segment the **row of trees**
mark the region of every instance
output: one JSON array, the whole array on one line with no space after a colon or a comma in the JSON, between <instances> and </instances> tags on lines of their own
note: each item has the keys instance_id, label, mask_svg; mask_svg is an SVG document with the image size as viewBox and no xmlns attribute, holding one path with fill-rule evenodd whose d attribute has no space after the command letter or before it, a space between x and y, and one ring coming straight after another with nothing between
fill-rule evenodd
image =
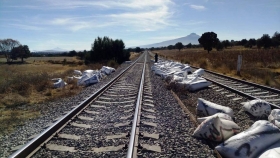
<instances>
[{"instance_id":1,"label":"row of trees","mask_svg":"<svg viewBox=\"0 0 280 158\"><path fill-rule=\"evenodd\" d=\"M23 63L23 58L27 58L32 55L31 54L29 49L27 45L21 45L19 41L11 39L2 39L4 40L0 40L0 54L4 54L5 57L7 61L7 63L10 63L14 61L12 60L17 60L19 57Z\"/></svg>"},{"instance_id":2,"label":"row of trees","mask_svg":"<svg viewBox=\"0 0 280 158\"><path fill-rule=\"evenodd\" d=\"M76 50L69 51L68 53L58 54L61 56L76 56L80 57L81 60L85 60L88 62L96 62L104 60L113 60L119 63L121 63L124 61L129 60L130 55L129 51L124 49L125 45L123 41L119 39L114 40L108 37L99 37L95 39L95 40L90 51L86 51L86 50L79 52L74 51ZM32 55L27 45L21 45L17 40L9 39L2 39L4 40L0 40L0 54L3 54L7 60L7 64L13 62L13 60L17 60L17 58L21 58L22 63L23 62L23 58L27 58L31 56ZM140 48L136 50L140 52L141 50ZM35 56L38 54L32 54Z\"/></svg>"},{"instance_id":3,"label":"row of trees","mask_svg":"<svg viewBox=\"0 0 280 158\"><path fill-rule=\"evenodd\" d=\"M228 40L225 40L221 42L220 41L217 37L217 34L213 32L207 32L203 34L202 35L198 40L200 44L204 47L204 49L208 51L208 53L213 49L211 48L216 48L218 51L233 45L241 45L245 47L251 48L256 45L259 49L263 47L265 49L272 48L270 47L278 48L280 44L280 34L277 32L275 32L272 38L267 34L263 34L263 36L257 40L253 38L249 39L250 40L243 39L240 41L233 41L232 39L230 43Z\"/></svg>"},{"instance_id":4,"label":"row of trees","mask_svg":"<svg viewBox=\"0 0 280 158\"><path fill-rule=\"evenodd\" d=\"M168 50L174 49L178 49L179 51L183 48L200 48L202 47L209 52L214 48L218 51L222 50L229 47L236 46L243 46L247 48L251 48L256 45L258 49L262 48L267 49L272 47L274 48L278 48L280 44L280 34L276 31L272 37L271 37L267 34L263 34L263 36L257 40L253 38L249 39L250 40L244 39L243 39L239 41L230 40L232 41L227 40L221 41L217 38L217 34L213 32L204 32L201 37L198 39L199 43L198 45L194 45L190 43L184 46L181 42L179 42L174 45L170 45L166 47L152 48L149 49L153 50L157 50L170 49Z\"/></svg>"},{"instance_id":5,"label":"row of trees","mask_svg":"<svg viewBox=\"0 0 280 158\"><path fill-rule=\"evenodd\" d=\"M130 52L126 51L124 42L120 39L112 40L111 38L104 36L106 37L100 38L102 37L97 37L92 45L92 47L90 53L90 55L85 59L87 60L95 62L103 60L114 60L119 63L121 63L124 61L129 60L130 54Z\"/></svg>"}]
</instances>

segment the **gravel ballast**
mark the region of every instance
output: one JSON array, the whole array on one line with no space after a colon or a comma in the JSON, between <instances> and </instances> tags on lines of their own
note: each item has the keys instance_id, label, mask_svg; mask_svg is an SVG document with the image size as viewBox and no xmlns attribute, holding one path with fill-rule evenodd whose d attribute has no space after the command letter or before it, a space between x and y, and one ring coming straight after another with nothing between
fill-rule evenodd
<instances>
[{"instance_id":1,"label":"gravel ballast","mask_svg":"<svg viewBox=\"0 0 280 158\"><path fill-rule=\"evenodd\" d=\"M105 85L126 68L130 65L125 63L121 65L115 72L103 79L97 84L92 85L84 88L79 94L74 96L50 102L40 104L33 106L25 106L19 107L20 109L29 108L31 109L35 107L37 111L39 108L40 115L39 117L26 121L24 125L16 127L14 131L8 134L1 136L0 141L0 157L7 157L13 153L12 149L21 145L26 144L29 140L28 138L35 135L40 133L45 130L46 126L55 121L55 119L65 115L65 112L72 110L74 106L77 106L80 102Z\"/></svg>"},{"instance_id":2,"label":"gravel ballast","mask_svg":"<svg viewBox=\"0 0 280 158\"><path fill-rule=\"evenodd\" d=\"M154 152L138 149L138 157L215 157L212 143L205 140L192 137L192 135L197 126L190 118L190 114L184 112L173 95L166 83L160 76L156 76L150 69L153 63L147 63L151 90L152 94L154 107L150 108L156 112L152 114L157 118L151 120L143 118L143 121L149 121L154 123L158 126L154 127L140 126L140 133L154 133L159 134L159 139L147 139L139 138L140 144L146 144L160 146L162 152ZM101 109L99 112L103 114L95 118L95 123L91 124L93 128L84 130L67 126L61 132L69 134L83 135L83 141L65 140L62 141L53 139L49 143L80 147L78 148L85 152L78 152L68 153L70 152L47 151L44 149L35 155L35 157L99 157L124 157L126 153L126 149L116 152L110 152L94 154L88 151L94 147L115 146L124 144L128 144L127 139L112 140L112 141L105 140L106 136L117 133L122 133L125 131L130 131L130 127L115 128L111 128L115 123L119 121L120 116L124 117L122 108L116 108L113 112ZM45 126L61 116L67 111L69 111L83 99L91 94L107 83L129 65L123 63L120 68L114 73L104 79L99 83L85 88L80 94L73 97L61 99L62 100L39 105L41 114L38 118L27 121L25 125L19 127L12 133L0 138L0 157L6 157L10 155L13 147L24 144L28 141L28 137L43 131ZM200 98L225 106L232 108L235 116L234 120L241 128L241 132L250 127L257 119L253 117L249 114L242 111L242 103L249 100L236 94L232 97L227 97L228 94L234 94L227 90L217 91L217 88L211 87L194 92L182 91L174 91L191 113L196 117L195 107L197 103L197 99ZM76 119L75 123L87 123L87 121ZM89 117L91 116L83 112L82 116ZM133 115L133 112L127 114L124 116ZM233 98L242 98L238 100L233 100ZM129 78L133 80L133 74ZM142 113L146 115L150 114L146 112ZM88 110L94 111L93 108Z\"/></svg>"}]
</instances>

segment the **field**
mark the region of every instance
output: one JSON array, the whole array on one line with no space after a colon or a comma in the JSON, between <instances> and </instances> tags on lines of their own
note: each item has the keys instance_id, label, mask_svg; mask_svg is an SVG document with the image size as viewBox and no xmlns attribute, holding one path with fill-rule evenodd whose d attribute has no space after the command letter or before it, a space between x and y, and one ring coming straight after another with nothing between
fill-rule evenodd
<instances>
[{"instance_id":1,"label":"field","mask_svg":"<svg viewBox=\"0 0 280 158\"><path fill-rule=\"evenodd\" d=\"M182 49L181 51L175 50L163 50L153 51L153 53L158 53L162 57L173 60L199 67L207 69L227 75L241 79L250 81L269 86L280 89L280 49L266 49L268 50L252 48L252 49L241 47L233 47L220 51L216 51L214 50L209 53L201 48L196 48ZM237 61L238 55L242 55L242 65L240 75L237 75Z\"/></svg>"},{"instance_id":2,"label":"field","mask_svg":"<svg viewBox=\"0 0 280 158\"><path fill-rule=\"evenodd\" d=\"M84 61L79 60L75 57L31 57L24 60L24 63L16 62L12 64L8 65L5 58L0 58L0 122L0 136L13 130L17 126L23 124L27 120L39 116L40 114L37 104L58 99L64 97L68 97L79 93L84 87L77 86L76 83L67 82L67 76L73 76L73 70L79 70L94 69L92 70L100 69L104 65L105 65L117 68L119 64L114 61L106 61L94 64L84 65ZM53 89L51 79L54 78L63 78L68 84L65 88ZM131 57L136 58L140 53L132 53Z\"/></svg>"}]
</instances>

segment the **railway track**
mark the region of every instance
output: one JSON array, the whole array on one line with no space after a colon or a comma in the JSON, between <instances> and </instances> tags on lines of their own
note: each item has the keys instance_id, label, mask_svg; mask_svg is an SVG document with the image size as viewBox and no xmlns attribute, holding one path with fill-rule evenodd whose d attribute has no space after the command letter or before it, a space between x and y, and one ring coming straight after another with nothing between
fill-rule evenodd
<instances>
[{"instance_id":1,"label":"railway track","mask_svg":"<svg viewBox=\"0 0 280 158\"><path fill-rule=\"evenodd\" d=\"M203 140L199 140L191 137L192 133L196 127L192 122L188 114L183 113L181 108L176 102L159 77L150 72L149 58L143 55L134 63L111 82L100 90L89 96L89 98L78 105L72 111L65 115L47 129L10 157L24 157L28 156L37 157L158 157L162 156L171 157L186 157L190 156L211 157L215 155L211 146ZM196 105L198 97L226 106L231 107L235 113L235 122L244 130L248 129L259 118L255 118L242 110L242 103L252 99L257 96L256 93L260 96L267 94L269 96L261 98L268 98L271 104L278 106L277 97L277 90L269 91L268 87L264 88L266 92L261 95L260 87L251 88L243 83L239 83L239 81L230 81L230 79L223 76L216 77L208 72L203 76L214 83L211 87L197 92L179 96L186 106L191 106ZM222 83L230 83L231 85L225 85ZM226 82L218 83L225 80Z\"/></svg>"},{"instance_id":2,"label":"railway track","mask_svg":"<svg viewBox=\"0 0 280 158\"><path fill-rule=\"evenodd\" d=\"M151 64L148 55L145 63L144 56L142 56L129 68L123 71L121 75L113 79L113 81L103 87L98 91L90 95L87 100L83 101L70 112L60 118L55 122L49 125L49 127L12 155L9 157L112 157L210 157L214 157L214 153L204 140L198 140L191 136L196 126L191 120L189 114L186 114L166 86L164 82L150 71ZM63 102L72 107L74 103L68 102Z\"/></svg>"},{"instance_id":3,"label":"railway track","mask_svg":"<svg viewBox=\"0 0 280 158\"><path fill-rule=\"evenodd\" d=\"M42 133L9 157L25 157L29 156L36 157L51 157L56 156L67 157L70 152L70 156L85 157L104 157L108 156L115 157L136 157L140 150L146 150L156 152L160 152L160 147L156 145L140 144L139 142L141 138L147 138L158 139L158 134L154 133L150 134L142 130L139 132L142 127L150 130L157 126L152 120L156 117L152 114L155 113L151 89L151 85L148 74L149 69L146 65L146 52L139 59L108 84L93 94L87 99L52 125ZM140 122L140 117L144 119Z\"/></svg>"},{"instance_id":4,"label":"railway track","mask_svg":"<svg viewBox=\"0 0 280 158\"><path fill-rule=\"evenodd\" d=\"M207 70L204 76L204 78L218 85L224 87L215 90L218 91L223 92L223 88L228 89L234 92L247 97L250 99L259 99L267 101L274 108L280 108L280 90L278 89L273 88L242 80L234 78L217 73ZM234 100L239 100L239 98L234 98ZM196 69L198 68L196 67L192 67Z\"/></svg>"},{"instance_id":5,"label":"railway track","mask_svg":"<svg viewBox=\"0 0 280 158\"><path fill-rule=\"evenodd\" d=\"M265 86L237 79L206 70L205 74L202 76L206 79L212 82L213 84L207 88L194 92L181 91L177 91L177 94L182 101L192 114L196 117L203 117L196 115L196 106L198 98L202 98L208 100L217 104L229 107L234 110L234 121L241 127L241 131L248 129L253 123L261 119L268 119L266 118L259 118L255 117L248 113L243 110L244 103L253 99L261 99L267 101L271 105L272 109L277 108L279 109L280 105L280 90ZM210 147L213 148L218 144L215 143L211 145L212 141ZM196 67L191 67L194 69L199 69ZM153 56L153 54L150 55Z\"/></svg>"}]
</instances>

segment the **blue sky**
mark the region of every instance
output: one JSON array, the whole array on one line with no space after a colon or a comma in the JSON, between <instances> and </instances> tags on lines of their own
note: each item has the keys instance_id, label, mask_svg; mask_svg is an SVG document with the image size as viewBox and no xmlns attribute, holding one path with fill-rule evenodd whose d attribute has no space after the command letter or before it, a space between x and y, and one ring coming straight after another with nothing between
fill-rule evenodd
<instances>
[{"instance_id":1,"label":"blue sky","mask_svg":"<svg viewBox=\"0 0 280 158\"><path fill-rule=\"evenodd\" d=\"M156 43L166 40L182 37L194 33L201 35L205 32L214 31L220 40L231 39L236 40L240 40L244 38L258 38L265 34L273 35L276 31L280 32L280 0L0 0L0 39L12 38L17 40L22 44L28 45L31 51L51 49L57 47L68 50L89 50L94 40L97 36L108 36L114 39L122 39L127 47Z\"/></svg>"}]
</instances>

